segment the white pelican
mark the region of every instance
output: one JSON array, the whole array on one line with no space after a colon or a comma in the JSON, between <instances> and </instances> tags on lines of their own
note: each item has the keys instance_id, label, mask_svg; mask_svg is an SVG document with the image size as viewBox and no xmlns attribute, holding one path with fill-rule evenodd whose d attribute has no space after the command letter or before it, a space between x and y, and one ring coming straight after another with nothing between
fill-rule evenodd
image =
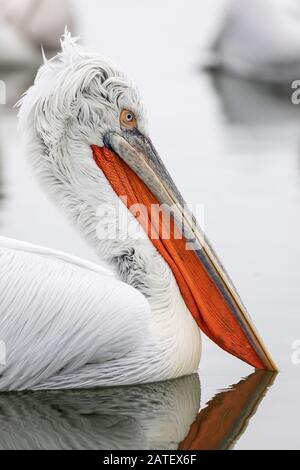
<instances>
[{"instance_id":1,"label":"white pelican","mask_svg":"<svg viewBox=\"0 0 300 470\"><path fill-rule=\"evenodd\" d=\"M225 13L221 28L213 45L211 59L212 65L243 77L275 83L285 83L299 78L300 72L300 5L299 0L231 0Z\"/></svg>"},{"instance_id":2,"label":"white pelican","mask_svg":"<svg viewBox=\"0 0 300 470\"><path fill-rule=\"evenodd\" d=\"M197 370L201 353L199 326L209 337L224 349L257 368L274 370L275 366L229 279L212 249L184 207L183 200L149 139L144 109L137 89L115 66L82 48L66 32L62 47L62 52L41 67L34 84L21 101L20 122L27 139L28 151L41 178L79 229L95 247L100 257L113 267L115 277L100 267L64 254L4 238L0 239L0 331L7 350L7 360L1 371L0 389L29 389L104 386L158 381L190 374ZM170 237L164 237L162 225L157 224L148 209L162 203L165 215L171 207L177 225L183 212L184 234L173 223ZM143 205L147 213L135 214L137 202ZM154 233L148 231L149 219Z\"/></svg>"}]
</instances>

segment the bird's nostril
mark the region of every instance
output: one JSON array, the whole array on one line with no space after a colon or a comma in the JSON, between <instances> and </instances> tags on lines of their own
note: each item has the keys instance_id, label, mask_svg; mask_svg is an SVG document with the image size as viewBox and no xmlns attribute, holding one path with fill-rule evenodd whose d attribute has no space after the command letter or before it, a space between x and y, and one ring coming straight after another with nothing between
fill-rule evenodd
<instances>
[{"instance_id":1,"label":"bird's nostril","mask_svg":"<svg viewBox=\"0 0 300 470\"><path fill-rule=\"evenodd\" d=\"M106 133L103 138L103 142L104 146L110 150L112 150L112 148L110 144L109 133Z\"/></svg>"}]
</instances>

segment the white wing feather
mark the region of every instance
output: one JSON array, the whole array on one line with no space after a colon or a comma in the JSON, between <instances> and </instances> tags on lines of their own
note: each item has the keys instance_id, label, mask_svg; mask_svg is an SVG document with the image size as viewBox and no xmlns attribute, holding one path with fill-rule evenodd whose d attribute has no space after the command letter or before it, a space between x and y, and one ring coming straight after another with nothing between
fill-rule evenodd
<instances>
[{"instance_id":1,"label":"white wing feather","mask_svg":"<svg viewBox=\"0 0 300 470\"><path fill-rule=\"evenodd\" d=\"M110 360L123 357L138 347L147 332L150 308L146 300L138 291L107 274L103 268L65 254L0 237L0 338L6 345L6 364L0 367L0 389L19 389L39 387L43 388L43 383L55 376L70 374L76 377L76 370L92 363L105 363ZM78 374L78 383L74 382L72 386L85 386Z\"/></svg>"},{"instance_id":2,"label":"white wing feather","mask_svg":"<svg viewBox=\"0 0 300 470\"><path fill-rule=\"evenodd\" d=\"M0 236L0 248L8 248L19 251L26 252L43 256L62 261L97 273L109 276L112 275L112 272L102 266L88 261L61 251L52 249L45 247L14 239Z\"/></svg>"}]
</instances>

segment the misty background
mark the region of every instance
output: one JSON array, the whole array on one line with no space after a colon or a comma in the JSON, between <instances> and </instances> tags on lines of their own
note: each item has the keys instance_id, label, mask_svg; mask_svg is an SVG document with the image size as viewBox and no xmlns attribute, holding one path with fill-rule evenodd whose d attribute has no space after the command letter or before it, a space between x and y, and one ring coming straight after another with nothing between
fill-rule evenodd
<instances>
[{"instance_id":1,"label":"misty background","mask_svg":"<svg viewBox=\"0 0 300 470\"><path fill-rule=\"evenodd\" d=\"M103 2L98 0L70 0L67 10L57 4L57 15L48 16L47 24L63 32L64 18L70 23L69 29L79 36L81 43L115 62L140 88L148 113L152 140L188 204L204 204L205 231L231 277L281 372L245 432L236 444L235 448L299 448L298 434L300 366L292 363L293 342L300 339L299 299L300 257L300 107L291 103L291 80L279 85L233 74L223 70L208 71L202 66L211 60L210 49L220 29L229 1L137 0ZM44 28L38 28L44 17L37 18L33 36L9 20L1 18L5 1L0 0L0 78L6 85L6 105L0 105L0 231L2 235L66 251L93 261L99 261L91 250L48 199L33 177L24 155L24 149L17 125L17 111L13 106L32 82L38 65L42 60L40 48ZM201 384L201 401L203 405L217 392L251 372L249 367L220 350L203 336L203 352L199 372ZM59 45L50 30L46 52L47 57L53 56ZM61 25L54 19L61 14Z\"/></svg>"}]
</instances>

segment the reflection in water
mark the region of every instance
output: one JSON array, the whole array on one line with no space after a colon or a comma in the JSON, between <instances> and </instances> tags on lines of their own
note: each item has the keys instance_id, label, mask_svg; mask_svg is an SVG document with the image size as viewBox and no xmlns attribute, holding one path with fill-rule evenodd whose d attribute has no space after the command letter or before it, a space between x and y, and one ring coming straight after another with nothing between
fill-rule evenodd
<instances>
[{"instance_id":1,"label":"reflection in water","mask_svg":"<svg viewBox=\"0 0 300 470\"><path fill-rule=\"evenodd\" d=\"M143 385L85 390L26 392L4 393L0 394L0 424L1 428L0 449L177 449L180 445L182 449L227 448L237 439L246 426L249 419L254 413L267 388L272 382L274 375L260 371L252 374L244 380L215 396L197 416L200 404L200 386L198 374L170 381Z\"/></svg>"},{"instance_id":2,"label":"reflection in water","mask_svg":"<svg viewBox=\"0 0 300 470\"><path fill-rule=\"evenodd\" d=\"M276 374L262 371L256 371L245 379L230 387L226 390L217 394L213 399L208 402L206 407L201 411L192 426L188 435L179 448L194 450L223 450L231 448L243 433L247 426L250 419L255 413L268 388L273 384Z\"/></svg>"},{"instance_id":3,"label":"reflection in water","mask_svg":"<svg viewBox=\"0 0 300 470\"><path fill-rule=\"evenodd\" d=\"M180 441L183 440L197 414L200 404L200 389L199 376L195 375L171 381L126 387L102 388L87 390L74 390L10 393L0 394L0 425L1 429L0 448L45 449L162 449L176 449Z\"/></svg>"},{"instance_id":4,"label":"reflection in water","mask_svg":"<svg viewBox=\"0 0 300 470\"><path fill-rule=\"evenodd\" d=\"M300 119L300 106L293 105L291 101L292 90L290 84L284 85L274 85L251 80L243 79L229 74L223 71L211 71L210 75L212 82L217 93L221 100L222 108L226 118L231 124L254 125L271 125L282 124L299 123Z\"/></svg>"}]
</instances>

